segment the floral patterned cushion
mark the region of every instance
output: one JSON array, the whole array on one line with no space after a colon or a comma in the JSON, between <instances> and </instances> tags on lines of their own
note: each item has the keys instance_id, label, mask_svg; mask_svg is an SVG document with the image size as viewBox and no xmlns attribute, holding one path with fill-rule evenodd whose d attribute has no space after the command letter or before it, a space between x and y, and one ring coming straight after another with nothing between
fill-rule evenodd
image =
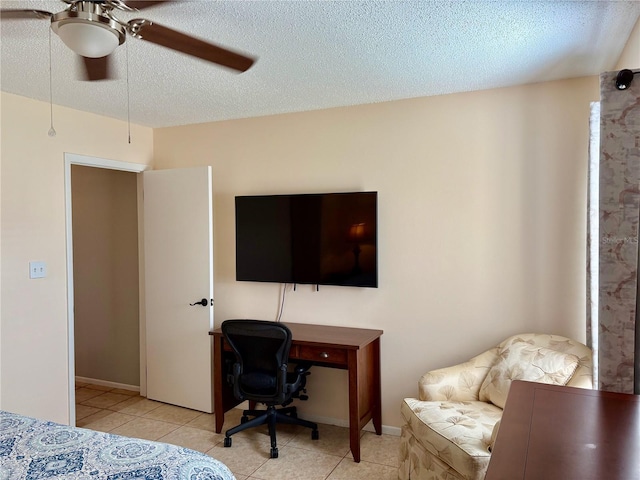
<instances>
[{"instance_id":1,"label":"floral patterned cushion","mask_svg":"<svg viewBox=\"0 0 640 480\"><path fill-rule=\"evenodd\" d=\"M464 478L454 469L424 447L417 438L413 436L409 428L405 425L401 430L398 476L398 480L469 480Z\"/></svg>"},{"instance_id":2,"label":"floral patterned cushion","mask_svg":"<svg viewBox=\"0 0 640 480\"><path fill-rule=\"evenodd\" d=\"M488 372L498 358L498 348L495 347L459 365L439 369L428 372L421 377L418 383L418 399L426 401L479 401L479 390Z\"/></svg>"},{"instance_id":3,"label":"floral patterned cushion","mask_svg":"<svg viewBox=\"0 0 640 480\"><path fill-rule=\"evenodd\" d=\"M502 409L490 403L474 401L453 402L445 401L428 402L410 398L406 398L402 404L401 413L412 433L425 449L460 473L463 478L475 479L483 477L490 458L489 446L494 425L501 417Z\"/></svg>"},{"instance_id":4,"label":"floral patterned cushion","mask_svg":"<svg viewBox=\"0 0 640 480\"><path fill-rule=\"evenodd\" d=\"M552 350L574 355L580 359L579 365L572 377L566 384L568 386L591 389L593 388L593 365L591 349L585 345L577 341L557 335L541 334L533 334L529 333L525 334L514 335L497 346L500 349L514 343L523 342L540 347L548 348Z\"/></svg>"},{"instance_id":5,"label":"floral patterned cushion","mask_svg":"<svg viewBox=\"0 0 640 480\"><path fill-rule=\"evenodd\" d=\"M565 385L572 376L579 364L579 359L575 355L561 352L523 342L515 342L501 348L499 352L499 360L489 371L480 388L478 400L490 402L497 406L504 408L509 389L513 380L522 380L548 384Z\"/></svg>"},{"instance_id":6,"label":"floral patterned cushion","mask_svg":"<svg viewBox=\"0 0 640 480\"><path fill-rule=\"evenodd\" d=\"M562 359L570 364L577 361L565 384L581 388L593 388L591 349L581 343L559 335L526 333L509 337L498 345L463 363L427 372L418 380L418 398L406 398L400 408L405 421L402 430L398 474L399 480L483 480L490 458L490 448L498 431L502 408L486 401L481 401L480 391L488 374L496 364L503 361L503 355L506 350L519 351L526 347L546 355L548 350L563 354ZM529 363L538 356L537 353L527 359Z\"/></svg>"}]
</instances>

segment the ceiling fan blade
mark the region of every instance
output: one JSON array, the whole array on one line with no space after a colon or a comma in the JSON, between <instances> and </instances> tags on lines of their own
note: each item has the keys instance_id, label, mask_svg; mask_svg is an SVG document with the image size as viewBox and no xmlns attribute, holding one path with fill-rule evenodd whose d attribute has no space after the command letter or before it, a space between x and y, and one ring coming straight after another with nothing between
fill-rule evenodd
<instances>
[{"instance_id":1,"label":"ceiling fan blade","mask_svg":"<svg viewBox=\"0 0 640 480\"><path fill-rule=\"evenodd\" d=\"M171 3L172 0L150 0L132 1L134 0L127 1L125 0L125 4L129 7L133 8L137 10L141 10L147 8L160 4L167 3Z\"/></svg>"},{"instance_id":2,"label":"ceiling fan blade","mask_svg":"<svg viewBox=\"0 0 640 480\"><path fill-rule=\"evenodd\" d=\"M49 19L53 14L49 12L43 10L31 9L0 9L0 18L5 19Z\"/></svg>"},{"instance_id":3,"label":"ceiling fan blade","mask_svg":"<svg viewBox=\"0 0 640 480\"><path fill-rule=\"evenodd\" d=\"M180 32L147 20L136 19L129 22L129 31L135 37L193 56L242 72L248 70L253 64L255 60L251 58L224 48L220 47Z\"/></svg>"},{"instance_id":4,"label":"ceiling fan blade","mask_svg":"<svg viewBox=\"0 0 640 480\"><path fill-rule=\"evenodd\" d=\"M90 81L107 80L112 78L110 70L110 60L108 55L104 57L99 58L79 57L83 60L84 74L84 80Z\"/></svg>"}]
</instances>

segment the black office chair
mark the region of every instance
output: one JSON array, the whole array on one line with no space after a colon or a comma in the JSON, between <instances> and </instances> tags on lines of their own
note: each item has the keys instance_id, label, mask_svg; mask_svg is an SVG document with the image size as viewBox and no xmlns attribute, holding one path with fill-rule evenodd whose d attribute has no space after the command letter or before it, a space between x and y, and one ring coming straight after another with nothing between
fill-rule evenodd
<instances>
[{"instance_id":1,"label":"black office chair","mask_svg":"<svg viewBox=\"0 0 640 480\"><path fill-rule=\"evenodd\" d=\"M228 381L232 384L235 397L241 401L247 400L262 403L267 406L267 410L244 410L241 424L225 432L224 447L230 447L232 443L231 435L249 428L267 424L271 442L270 458L278 458L278 451L276 441L276 422L305 426L312 429L312 439L317 440L319 436L316 423L297 418L296 406L286 407L296 398L306 399L306 395L300 395L305 391L306 377L309 373L309 365L296 365L292 372L288 371L288 358L292 340L291 331L283 323L255 320L227 320L222 323L221 328L226 340L234 352L236 357L228 375ZM285 408L276 409L277 404ZM249 421L249 416L255 417Z\"/></svg>"}]
</instances>

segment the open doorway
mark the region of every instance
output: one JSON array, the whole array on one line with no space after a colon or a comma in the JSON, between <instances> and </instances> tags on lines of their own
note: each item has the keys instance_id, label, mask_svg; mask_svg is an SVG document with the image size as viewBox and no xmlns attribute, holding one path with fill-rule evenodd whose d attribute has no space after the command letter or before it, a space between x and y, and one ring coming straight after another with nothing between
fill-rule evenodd
<instances>
[{"instance_id":1,"label":"open doorway","mask_svg":"<svg viewBox=\"0 0 640 480\"><path fill-rule=\"evenodd\" d=\"M76 380L86 383L138 391L140 384L138 229L137 202L137 173L77 165L71 165L74 298L75 321L74 326Z\"/></svg>"},{"instance_id":2,"label":"open doorway","mask_svg":"<svg viewBox=\"0 0 640 480\"><path fill-rule=\"evenodd\" d=\"M140 228L138 219L140 210L138 199L139 183L138 174L148 166L65 153L65 192L67 215L67 249L69 337L69 409L70 421L73 425L76 417L75 396L76 375L84 379L101 380L108 385L124 387L137 387L144 394L145 380L141 374L145 370L144 333L140 304L142 305L139 283Z\"/></svg>"},{"instance_id":3,"label":"open doorway","mask_svg":"<svg viewBox=\"0 0 640 480\"><path fill-rule=\"evenodd\" d=\"M139 285L140 395L157 401L208 413L212 412L212 381L211 377L212 341L209 333L213 328L213 235L211 166L159 170L136 176L138 196L138 252L140 281ZM75 322L73 229L71 171L73 164L139 173L149 168L143 165L65 154L65 193L67 209L67 250L68 306L69 412L71 424L75 419ZM203 298L211 299L207 305L193 303Z\"/></svg>"}]
</instances>

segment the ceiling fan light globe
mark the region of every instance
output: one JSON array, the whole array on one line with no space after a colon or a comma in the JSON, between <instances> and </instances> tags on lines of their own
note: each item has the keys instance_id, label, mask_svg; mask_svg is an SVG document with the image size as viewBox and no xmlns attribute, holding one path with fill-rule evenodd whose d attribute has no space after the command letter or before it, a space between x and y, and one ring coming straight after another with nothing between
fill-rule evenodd
<instances>
[{"instance_id":1,"label":"ceiling fan light globe","mask_svg":"<svg viewBox=\"0 0 640 480\"><path fill-rule=\"evenodd\" d=\"M102 13L102 3L82 1L75 4L76 9L70 9L54 14L51 19L51 28L71 50L84 57L99 58L109 55L121 44L125 41L125 29L117 20Z\"/></svg>"},{"instance_id":2,"label":"ceiling fan light globe","mask_svg":"<svg viewBox=\"0 0 640 480\"><path fill-rule=\"evenodd\" d=\"M57 32L62 41L72 50L76 53L84 57L95 58L100 58L111 54L120 44L118 35L113 30L106 28L98 24L75 22L68 22L60 25Z\"/></svg>"}]
</instances>

